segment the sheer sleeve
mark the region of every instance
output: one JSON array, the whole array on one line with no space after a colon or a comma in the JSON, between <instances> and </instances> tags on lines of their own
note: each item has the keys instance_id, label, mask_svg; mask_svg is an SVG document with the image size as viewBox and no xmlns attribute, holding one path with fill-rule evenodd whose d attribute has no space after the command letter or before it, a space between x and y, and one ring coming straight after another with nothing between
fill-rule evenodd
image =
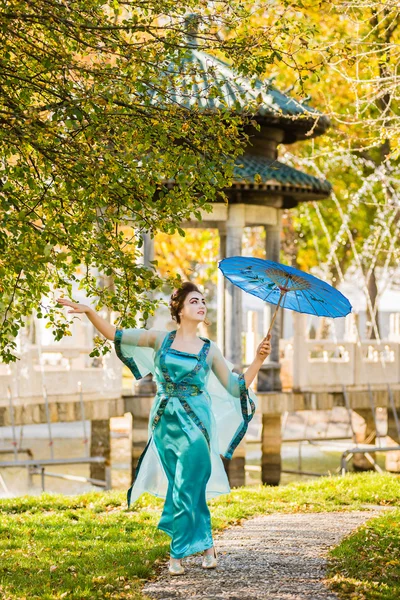
<instances>
[{"instance_id":1,"label":"sheer sleeve","mask_svg":"<svg viewBox=\"0 0 400 600\"><path fill-rule=\"evenodd\" d=\"M240 390L242 378L244 386L245 384L243 374L239 374L232 372L228 362L224 358L219 348L215 344L213 345L212 370L221 384L228 392L230 394L235 397L240 397L241 389Z\"/></svg>"},{"instance_id":2,"label":"sheer sleeve","mask_svg":"<svg viewBox=\"0 0 400 600\"><path fill-rule=\"evenodd\" d=\"M114 341L116 353L122 362L129 368L136 379L144 378L148 374L154 372L154 361L155 353L159 348L166 332L157 330L135 329L117 329L115 335Z\"/></svg>"},{"instance_id":3,"label":"sheer sleeve","mask_svg":"<svg viewBox=\"0 0 400 600\"><path fill-rule=\"evenodd\" d=\"M228 459L232 458L233 452L244 436L256 409L257 399L254 393L246 387L244 373L238 374L232 371L233 366L224 357L216 344L212 342L211 371L207 388L210 395L218 432L220 453Z\"/></svg>"}]
</instances>

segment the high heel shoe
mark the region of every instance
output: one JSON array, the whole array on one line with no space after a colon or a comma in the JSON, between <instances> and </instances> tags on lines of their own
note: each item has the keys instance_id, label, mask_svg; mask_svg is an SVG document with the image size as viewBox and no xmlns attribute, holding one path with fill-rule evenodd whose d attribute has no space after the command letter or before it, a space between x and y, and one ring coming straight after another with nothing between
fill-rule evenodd
<instances>
[{"instance_id":1,"label":"high heel shoe","mask_svg":"<svg viewBox=\"0 0 400 600\"><path fill-rule=\"evenodd\" d=\"M170 574L175 576L179 575L183 575L185 572L185 570L181 563L179 559L170 558L169 568L169 572Z\"/></svg>"},{"instance_id":2,"label":"high heel shoe","mask_svg":"<svg viewBox=\"0 0 400 600\"><path fill-rule=\"evenodd\" d=\"M202 568L205 569L213 569L217 567L217 555L215 547L213 547L213 555L209 554L203 555Z\"/></svg>"}]
</instances>

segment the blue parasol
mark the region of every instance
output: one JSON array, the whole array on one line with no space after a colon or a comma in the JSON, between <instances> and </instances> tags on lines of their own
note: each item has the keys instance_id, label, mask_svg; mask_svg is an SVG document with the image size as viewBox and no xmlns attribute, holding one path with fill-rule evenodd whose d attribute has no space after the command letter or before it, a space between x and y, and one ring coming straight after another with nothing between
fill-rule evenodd
<instances>
[{"instance_id":1,"label":"blue parasol","mask_svg":"<svg viewBox=\"0 0 400 600\"><path fill-rule=\"evenodd\" d=\"M235 285L247 292L258 297L267 302L276 306L267 336L270 332L280 306L297 312L334 318L343 317L350 313L352 309L351 304L343 294L325 282L309 274L295 268L271 261L250 257L237 256L222 259L218 265L225 277Z\"/></svg>"}]
</instances>

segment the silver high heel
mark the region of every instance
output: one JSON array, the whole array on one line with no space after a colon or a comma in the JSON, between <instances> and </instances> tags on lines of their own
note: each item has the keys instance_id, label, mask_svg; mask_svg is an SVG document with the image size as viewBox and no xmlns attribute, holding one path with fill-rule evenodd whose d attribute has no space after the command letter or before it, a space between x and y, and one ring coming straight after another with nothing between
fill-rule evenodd
<instances>
[{"instance_id":1,"label":"silver high heel","mask_svg":"<svg viewBox=\"0 0 400 600\"><path fill-rule=\"evenodd\" d=\"M186 572L184 568L181 564L179 559L170 558L169 569L169 573L172 575L179 576L177 575L182 575Z\"/></svg>"},{"instance_id":2,"label":"silver high heel","mask_svg":"<svg viewBox=\"0 0 400 600\"><path fill-rule=\"evenodd\" d=\"M213 569L217 567L217 555L215 547L213 545L213 555L209 554L203 555L202 568L205 569Z\"/></svg>"}]
</instances>

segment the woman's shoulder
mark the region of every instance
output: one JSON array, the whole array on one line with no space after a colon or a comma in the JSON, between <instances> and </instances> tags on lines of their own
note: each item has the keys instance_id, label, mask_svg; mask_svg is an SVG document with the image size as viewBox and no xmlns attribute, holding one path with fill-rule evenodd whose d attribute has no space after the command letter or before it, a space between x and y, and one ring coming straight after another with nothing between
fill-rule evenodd
<instances>
[{"instance_id":1,"label":"woman's shoulder","mask_svg":"<svg viewBox=\"0 0 400 600\"><path fill-rule=\"evenodd\" d=\"M149 336L151 336L155 342L159 342L161 341L171 333L171 332L165 329L149 329L148 332Z\"/></svg>"},{"instance_id":2,"label":"woman's shoulder","mask_svg":"<svg viewBox=\"0 0 400 600\"><path fill-rule=\"evenodd\" d=\"M202 335L202 339L206 340L208 341L210 345L209 354L211 357L216 355L221 354L221 352L217 342L207 338L204 338Z\"/></svg>"}]
</instances>

